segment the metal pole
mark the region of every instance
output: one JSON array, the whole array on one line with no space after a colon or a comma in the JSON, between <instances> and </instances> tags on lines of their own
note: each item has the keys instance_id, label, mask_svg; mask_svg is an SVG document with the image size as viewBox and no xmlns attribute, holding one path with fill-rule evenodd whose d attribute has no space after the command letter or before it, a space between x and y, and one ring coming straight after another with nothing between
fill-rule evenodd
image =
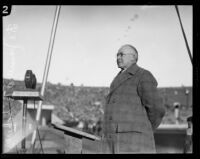
<instances>
[{"instance_id":1,"label":"metal pole","mask_svg":"<svg viewBox=\"0 0 200 159\"><path fill-rule=\"evenodd\" d=\"M21 148L24 153L25 153L26 149L26 117L27 103L27 99L24 99L23 104L23 111L22 126L22 135L23 139L21 143Z\"/></svg>"},{"instance_id":2,"label":"metal pole","mask_svg":"<svg viewBox=\"0 0 200 159\"><path fill-rule=\"evenodd\" d=\"M185 33L183 27L180 16L179 12L178 7L179 6L175 5L175 9L176 9L179 20L181 27L183 35L187 49L192 65L193 64L192 57L189 47Z\"/></svg>"},{"instance_id":3,"label":"metal pole","mask_svg":"<svg viewBox=\"0 0 200 159\"><path fill-rule=\"evenodd\" d=\"M55 17L54 16L54 21L51 33L50 41L49 45L47 58L46 61L45 68L44 72L42 85L41 92L41 96L44 96L45 87L48 75L49 69L52 53L53 47L55 36L58 20L59 15L61 6L59 5L60 6L56 6ZM40 118L41 113L42 101L39 101L38 108L37 107L36 122L36 126L38 125ZM36 136L36 130L34 130L32 137L32 139L31 144L34 145Z\"/></svg>"},{"instance_id":4,"label":"metal pole","mask_svg":"<svg viewBox=\"0 0 200 159\"><path fill-rule=\"evenodd\" d=\"M192 116L191 116L187 118L188 126L187 130L186 131L185 143L184 147L184 151L182 152L187 153L192 153L193 151L193 142L192 138L193 132L193 127Z\"/></svg>"}]
</instances>

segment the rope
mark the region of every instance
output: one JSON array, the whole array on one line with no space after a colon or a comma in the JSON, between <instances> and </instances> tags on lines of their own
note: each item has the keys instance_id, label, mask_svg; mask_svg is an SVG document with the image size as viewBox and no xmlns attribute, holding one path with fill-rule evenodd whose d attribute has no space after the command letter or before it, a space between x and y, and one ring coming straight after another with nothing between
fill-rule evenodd
<instances>
[{"instance_id":1,"label":"rope","mask_svg":"<svg viewBox=\"0 0 200 159\"><path fill-rule=\"evenodd\" d=\"M188 53L192 64L193 65L192 55L191 54L187 40L183 27L182 23L179 12L178 7L176 4L175 7L179 20L181 27L181 28L185 42Z\"/></svg>"},{"instance_id":2,"label":"rope","mask_svg":"<svg viewBox=\"0 0 200 159\"><path fill-rule=\"evenodd\" d=\"M44 153L44 152L41 140L38 127L36 125L36 128L38 135L41 148L43 155ZM36 110L35 107L35 99L34 102L34 110ZM34 145L33 148L34 150Z\"/></svg>"}]
</instances>

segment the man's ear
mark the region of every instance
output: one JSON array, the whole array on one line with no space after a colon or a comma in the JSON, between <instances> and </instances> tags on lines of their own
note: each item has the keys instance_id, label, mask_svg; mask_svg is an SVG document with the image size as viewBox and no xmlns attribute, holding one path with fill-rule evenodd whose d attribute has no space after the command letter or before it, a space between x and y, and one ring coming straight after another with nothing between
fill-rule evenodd
<instances>
[{"instance_id":1,"label":"man's ear","mask_svg":"<svg viewBox=\"0 0 200 159\"><path fill-rule=\"evenodd\" d=\"M137 55L138 56L137 54L133 54L134 58L134 59L137 63L137 57L138 59Z\"/></svg>"},{"instance_id":2,"label":"man's ear","mask_svg":"<svg viewBox=\"0 0 200 159\"><path fill-rule=\"evenodd\" d=\"M132 54L133 56L134 61L136 61L136 57L137 59L136 54Z\"/></svg>"}]
</instances>

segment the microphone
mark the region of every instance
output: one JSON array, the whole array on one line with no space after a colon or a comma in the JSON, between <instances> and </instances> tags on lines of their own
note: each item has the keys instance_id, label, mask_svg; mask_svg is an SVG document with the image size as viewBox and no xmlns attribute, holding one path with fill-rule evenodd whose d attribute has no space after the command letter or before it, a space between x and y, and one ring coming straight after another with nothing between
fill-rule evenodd
<instances>
[{"instance_id":1,"label":"microphone","mask_svg":"<svg viewBox=\"0 0 200 159\"><path fill-rule=\"evenodd\" d=\"M33 70L27 70L25 74L25 76L24 80L26 88L31 89L35 89L36 87L37 80L35 74L31 71Z\"/></svg>"}]
</instances>

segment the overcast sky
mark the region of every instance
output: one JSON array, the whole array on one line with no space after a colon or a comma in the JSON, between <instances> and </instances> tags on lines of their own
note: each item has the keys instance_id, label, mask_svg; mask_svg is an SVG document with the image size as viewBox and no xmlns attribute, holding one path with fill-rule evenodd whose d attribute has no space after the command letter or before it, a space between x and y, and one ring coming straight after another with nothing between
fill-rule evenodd
<instances>
[{"instance_id":1,"label":"overcast sky","mask_svg":"<svg viewBox=\"0 0 200 159\"><path fill-rule=\"evenodd\" d=\"M175 8L173 5L151 6L138 6L132 5L114 6L80 6L61 6L61 8L51 62L48 79L52 83L61 83L65 85L72 83L77 86L82 84L85 86L109 86L116 74L120 71L116 63L116 54L119 48L125 44L131 44L135 46L139 53L138 65L152 72L158 82L158 87L185 86L192 86L192 67L183 37ZM27 69L31 69L35 74L38 81L42 81L49 42L56 6L13 6L11 15L3 18L3 77L23 80ZM180 14L186 34L191 52L192 52L192 21L193 17L192 12L192 6L179 6Z\"/></svg>"}]
</instances>

